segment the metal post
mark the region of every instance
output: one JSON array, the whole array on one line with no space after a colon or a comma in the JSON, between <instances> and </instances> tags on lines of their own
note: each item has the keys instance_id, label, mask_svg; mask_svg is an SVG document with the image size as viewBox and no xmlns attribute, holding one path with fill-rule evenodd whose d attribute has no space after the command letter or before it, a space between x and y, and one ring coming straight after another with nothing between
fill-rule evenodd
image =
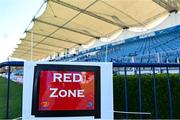
<instances>
[{"instance_id":1,"label":"metal post","mask_svg":"<svg viewBox=\"0 0 180 120\"><path fill-rule=\"evenodd\" d=\"M118 67L118 75L120 75L120 67Z\"/></svg>"},{"instance_id":2,"label":"metal post","mask_svg":"<svg viewBox=\"0 0 180 120\"><path fill-rule=\"evenodd\" d=\"M160 63L161 62L160 57L160 53L157 53L157 62Z\"/></svg>"},{"instance_id":3,"label":"metal post","mask_svg":"<svg viewBox=\"0 0 180 120\"><path fill-rule=\"evenodd\" d=\"M163 57L159 54L161 53L157 53L157 62L160 63L161 63L161 59L163 58L160 57ZM159 73L162 73L161 68L160 66L159 69Z\"/></svg>"},{"instance_id":4,"label":"metal post","mask_svg":"<svg viewBox=\"0 0 180 120\"><path fill-rule=\"evenodd\" d=\"M30 56L31 58L30 59L32 62L33 58L33 30L31 33L31 51Z\"/></svg>"},{"instance_id":5,"label":"metal post","mask_svg":"<svg viewBox=\"0 0 180 120\"><path fill-rule=\"evenodd\" d=\"M177 59L177 63L180 63L178 56L176 59Z\"/></svg>"},{"instance_id":6,"label":"metal post","mask_svg":"<svg viewBox=\"0 0 180 120\"><path fill-rule=\"evenodd\" d=\"M108 58L108 42L106 45L106 51L105 58L105 62L109 61L108 60L107 56Z\"/></svg>"},{"instance_id":7,"label":"metal post","mask_svg":"<svg viewBox=\"0 0 180 120\"><path fill-rule=\"evenodd\" d=\"M142 112L142 94L141 81L141 68L139 67L138 81L139 83L139 112L141 113ZM141 114L140 115L140 119L142 119L142 114Z\"/></svg>"},{"instance_id":8,"label":"metal post","mask_svg":"<svg viewBox=\"0 0 180 120\"><path fill-rule=\"evenodd\" d=\"M128 92L127 79L127 71L125 66L124 69L124 80L125 84L124 82L125 86L125 112L128 112ZM128 119L128 113L126 113L126 119Z\"/></svg>"},{"instance_id":9,"label":"metal post","mask_svg":"<svg viewBox=\"0 0 180 120\"><path fill-rule=\"evenodd\" d=\"M6 119L8 119L9 115L8 117L9 111L9 96L10 82L10 76L11 72L10 74L11 70L10 71L11 67L9 65L8 67L8 75L7 86L7 90L6 103Z\"/></svg>"},{"instance_id":10,"label":"metal post","mask_svg":"<svg viewBox=\"0 0 180 120\"><path fill-rule=\"evenodd\" d=\"M166 67L167 74L168 86L168 92L169 98L170 112L170 119L173 119L173 113L172 102L172 98L171 89L171 85L170 80L168 67Z\"/></svg>"},{"instance_id":11,"label":"metal post","mask_svg":"<svg viewBox=\"0 0 180 120\"><path fill-rule=\"evenodd\" d=\"M130 59L132 59L132 63L136 62L135 61L135 56L131 56L133 57Z\"/></svg>"},{"instance_id":12,"label":"metal post","mask_svg":"<svg viewBox=\"0 0 180 120\"><path fill-rule=\"evenodd\" d=\"M132 58L132 63L135 63L135 56L132 56L131 60ZM135 67L131 68L133 69L133 73L136 74Z\"/></svg>"},{"instance_id":13,"label":"metal post","mask_svg":"<svg viewBox=\"0 0 180 120\"><path fill-rule=\"evenodd\" d=\"M180 66L179 68L179 84L180 82Z\"/></svg>"},{"instance_id":14,"label":"metal post","mask_svg":"<svg viewBox=\"0 0 180 120\"><path fill-rule=\"evenodd\" d=\"M157 100L157 95L156 91L157 93L156 88L156 84L155 71L155 67L153 67L153 75L154 89L154 100L155 114L155 118L158 119L158 113Z\"/></svg>"}]
</instances>

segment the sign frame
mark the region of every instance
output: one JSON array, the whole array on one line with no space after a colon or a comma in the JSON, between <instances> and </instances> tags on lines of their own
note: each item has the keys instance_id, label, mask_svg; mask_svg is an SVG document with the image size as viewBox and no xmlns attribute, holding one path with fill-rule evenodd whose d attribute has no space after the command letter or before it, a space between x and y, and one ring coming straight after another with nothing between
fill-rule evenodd
<instances>
[{"instance_id":1,"label":"sign frame","mask_svg":"<svg viewBox=\"0 0 180 120\"><path fill-rule=\"evenodd\" d=\"M101 118L101 87L100 82L101 78L100 77L100 67L98 66L79 65L68 65L50 64L37 64L34 68L34 77L33 88L32 105L31 114L34 115L36 116L34 117L70 117L89 116L94 116L94 118ZM89 72L95 72L94 86L95 88L94 95L94 110L59 110L49 111L51 110L38 111L39 94L40 80L40 73L42 70L55 71L68 71Z\"/></svg>"}]
</instances>

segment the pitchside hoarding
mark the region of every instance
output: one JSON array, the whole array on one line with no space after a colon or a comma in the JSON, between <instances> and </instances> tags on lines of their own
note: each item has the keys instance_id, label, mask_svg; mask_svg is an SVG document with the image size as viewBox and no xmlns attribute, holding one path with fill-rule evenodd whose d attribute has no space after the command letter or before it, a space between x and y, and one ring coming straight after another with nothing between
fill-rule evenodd
<instances>
[{"instance_id":1,"label":"pitchside hoarding","mask_svg":"<svg viewBox=\"0 0 180 120\"><path fill-rule=\"evenodd\" d=\"M23 101L23 110L22 119L48 119L69 120L80 119L84 120L103 119L101 120L108 119L113 119L113 108L112 71L112 63L73 63L57 62L53 63L45 62L25 62L24 71Z\"/></svg>"}]
</instances>

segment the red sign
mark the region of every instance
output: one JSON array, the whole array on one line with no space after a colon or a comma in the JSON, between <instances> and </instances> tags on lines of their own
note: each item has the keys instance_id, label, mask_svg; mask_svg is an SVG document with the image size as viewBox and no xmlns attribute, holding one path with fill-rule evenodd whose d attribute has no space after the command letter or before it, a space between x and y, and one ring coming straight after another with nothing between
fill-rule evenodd
<instances>
[{"instance_id":1,"label":"red sign","mask_svg":"<svg viewBox=\"0 0 180 120\"><path fill-rule=\"evenodd\" d=\"M96 118L100 118L101 116L101 98L100 89L101 91L100 84L100 67L98 66L73 65L58 65L52 64L54 65L46 64L37 64L35 67L34 75L32 103L32 115L35 115L35 117L62 117L89 116L93 116Z\"/></svg>"},{"instance_id":2,"label":"red sign","mask_svg":"<svg viewBox=\"0 0 180 120\"><path fill-rule=\"evenodd\" d=\"M40 73L39 88L38 109L39 111L60 110L94 110L95 108L95 93L95 82L95 72L89 71L84 72L82 71L55 71L42 70Z\"/></svg>"}]
</instances>

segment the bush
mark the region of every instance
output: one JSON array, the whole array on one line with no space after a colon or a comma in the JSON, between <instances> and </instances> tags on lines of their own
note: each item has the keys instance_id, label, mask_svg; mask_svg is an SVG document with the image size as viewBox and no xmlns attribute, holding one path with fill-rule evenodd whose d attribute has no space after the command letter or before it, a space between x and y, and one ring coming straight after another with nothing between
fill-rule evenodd
<instances>
[{"instance_id":1,"label":"bush","mask_svg":"<svg viewBox=\"0 0 180 120\"><path fill-rule=\"evenodd\" d=\"M168 90L168 86L167 75L165 74L157 74L156 77L157 88L156 86L157 94L157 98L158 114L158 118L164 119L163 118L169 119L170 118L169 101ZM153 80L153 76L151 75L141 75L142 89L142 111L151 113L151 115L143 115L143 118L155 119L154 100L154 93ZM128 88L128 111L131 112L138 112L139 110L139 91L138 80L138 76L134 75L129 75L127 76ZM114 110L117 111L125 111L125 103L124 84L124 76L114 76L113 84L114 86ZM171 88L173 104L173 118L177 118L176 119L180 118L180 84L179 75L175 74L172 74L168 77L170 77ZM125 118L125 114L121 114L115 113L115 119L119 119L119 118L123 119ZM128 114L129 118L139 118L139 115L132 115Z\"/></svg>"}]
</instances>

